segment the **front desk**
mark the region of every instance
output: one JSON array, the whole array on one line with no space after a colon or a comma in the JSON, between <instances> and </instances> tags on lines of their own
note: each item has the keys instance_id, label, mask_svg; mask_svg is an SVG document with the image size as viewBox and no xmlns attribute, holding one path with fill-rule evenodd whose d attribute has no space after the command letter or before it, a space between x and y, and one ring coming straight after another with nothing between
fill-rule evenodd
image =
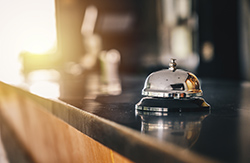
<instances>
[{"instance_id":1,"label":"front desk","mask_svg":"<svg viewBox=\"0 0 250 163\"><path fill-rule=\"evenodd\" d=\"M90 92L84 94L84 97L79 98L45 98L29 92L26 88L19 86L14 86L3 83L0 84L1 136L4 148L10 162L113 162L194 162L249 162L250 142L250 132L248 128L250 124L250 82L245 82L220 80L201 80L201 86L204 93L204 98L211 106L210 111L190 112L170 112L163 115L153 115L148 112L137 112L134 105L142 98L141 91L145 78L132 76L122 76L121 81L122 93L118 95L113 95L101 94L93 96Z\"/></svg>"}]
</instances>

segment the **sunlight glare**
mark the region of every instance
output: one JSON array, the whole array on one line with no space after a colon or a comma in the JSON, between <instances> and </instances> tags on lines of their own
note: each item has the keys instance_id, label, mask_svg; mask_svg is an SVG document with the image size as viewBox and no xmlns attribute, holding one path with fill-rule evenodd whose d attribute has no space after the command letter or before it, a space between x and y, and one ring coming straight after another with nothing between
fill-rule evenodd
<instances>
[{"instance_id":1,"label":"sunlight glare","mask_svg":"<svg viewBox=\"0 0 250 163\"><path fill-rule=\"evenodd\" d=\"M55 5L53 0L21 0L10 0L6 1L0 1L0 22L1 20L0 32L0 80L6 82L11 83L20 82L21 78L20 79L21 73L20 74L21 65L19 59L20 52L24 51L28 51L32 53L43 53L51 49L55 45L56 41L55 14Z\"/></svg>"}]
</instances>

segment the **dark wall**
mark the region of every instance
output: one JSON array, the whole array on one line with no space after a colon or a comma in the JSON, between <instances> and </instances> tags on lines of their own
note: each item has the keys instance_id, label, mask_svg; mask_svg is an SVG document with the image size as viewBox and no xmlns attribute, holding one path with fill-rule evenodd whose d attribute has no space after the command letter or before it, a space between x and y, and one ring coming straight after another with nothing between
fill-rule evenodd
<instances>
[{"instance_id":1,"label":"dark wall","mask_svg":"<svg viewBox=\"0 0 250 163\"><path fill-rule=\"evenodd\" d=\"M240 78L239 67L239 46L238 21L238 2L235 0L219 0L221 1L213 0L204 0L198 1L199 27L199 39L200 49L199 53L201 56L200 65L198 69L198 75L202 77L221 78L229 78L238 79ZM202 47L205 42L211 42L214 47L214 55L212 61L205 61L202 56Z\"/></svg>"}]
</instances>

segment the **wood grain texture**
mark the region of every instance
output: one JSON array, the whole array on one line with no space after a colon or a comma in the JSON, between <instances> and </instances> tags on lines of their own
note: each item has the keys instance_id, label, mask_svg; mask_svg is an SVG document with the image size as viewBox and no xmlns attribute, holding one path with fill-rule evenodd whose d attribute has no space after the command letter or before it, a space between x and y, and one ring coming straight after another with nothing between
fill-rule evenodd
<instances>
[{"instance_id":1,"label":"wood grain texture","mask_svg":"<svg viewBox=\"0 0 250 163\"><path fill-rule=\"evenodd\" d=\"M21 92L18 93L10 89L3 88L3 84L0 88L1 95L0 96L0 105L1 117L13 132L21 145L27 152L34 162L39 162L46 163L51 162L55 163L58 162L62 163L75 162L97 163L101 162L114 163L118 162L127 163L131 162L131 161L122 156L87 136L77 130L63 121L43 109L42 106L36 103Z\"/></svg>"}]
</instances>

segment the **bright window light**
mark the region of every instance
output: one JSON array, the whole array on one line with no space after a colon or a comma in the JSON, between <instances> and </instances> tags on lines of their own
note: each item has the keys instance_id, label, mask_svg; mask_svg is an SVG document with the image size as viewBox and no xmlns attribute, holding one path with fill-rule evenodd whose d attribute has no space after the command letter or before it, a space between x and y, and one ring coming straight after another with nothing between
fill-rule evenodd
<instances>
[{"instance_id":1,"label":"bright window light","mask_svg":"<svg viewBox=\"0 0 250 163\"><path fill-rule=\"evenodd\" d=\"M20 70L21 66L19 60L19 54L23 51L27 51L32 53L41 54L53 49L56 43L55 11L55 6L53 0L9 0L7 1L1 1L0 4L0 63L0 80L11 83L17 83L20 79Z\"/></svg>"}]
</instances>

